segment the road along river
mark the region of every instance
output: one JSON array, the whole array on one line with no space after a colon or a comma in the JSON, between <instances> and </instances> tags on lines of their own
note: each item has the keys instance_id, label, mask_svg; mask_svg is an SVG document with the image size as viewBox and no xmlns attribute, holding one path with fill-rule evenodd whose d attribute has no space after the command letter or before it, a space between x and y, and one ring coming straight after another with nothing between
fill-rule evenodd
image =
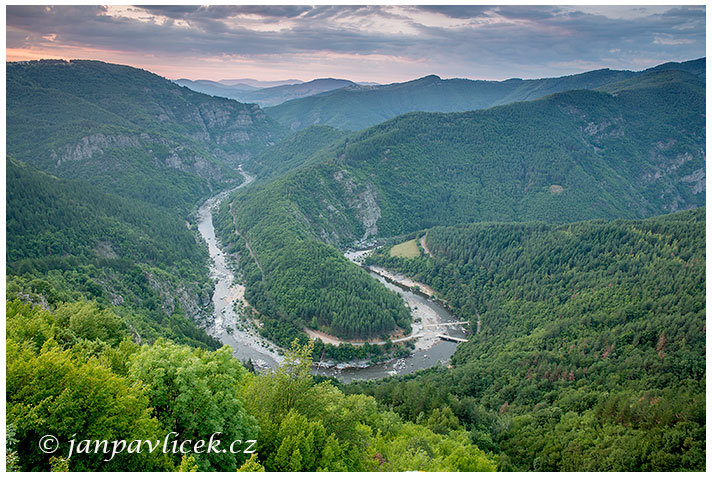
<instances>
[{"instance_id":1,"label":"road along river","mask_svg":"<svg viewBox=\"0 0 712 478\"><path fill-rule=\"evenodd\" d=\"M335 377L345 382L373 379L409 373L441 364L447 364L458 344L439 339L438 335L443 334L451 337L466 338L466 333L460 324L444 325L460 322L456 317L426 295L409 289L416 283L387 271L375 269L368 272L389 289L399 294L409 307L414 318L412 335L416 348L410 356L400 359L393 359L375 366L364 363L331 364L327 367L320 365L313 368L315 374ZM254 178L240 169L246 180L238 187L221 193L207 200L200 208L198 214L198 230L208 246L211 259L210 274L215 283L215 290L212 298L214 307L213 322L207 326L208 333L234 349L234 356L242 361L251 360L258 369L275 368L284 360L277 352L280 348L261 336L253 323L235 310L235 304L244 304L244 286L234 283L234 274L227 263L226 256L217 241L212 218L212 210L234 190L247 186ZM362 259L370 250L346 254L347 258L360 265ZM426 290L424 285L420 285L421 289Z\"/></svg>"}]
</instances>

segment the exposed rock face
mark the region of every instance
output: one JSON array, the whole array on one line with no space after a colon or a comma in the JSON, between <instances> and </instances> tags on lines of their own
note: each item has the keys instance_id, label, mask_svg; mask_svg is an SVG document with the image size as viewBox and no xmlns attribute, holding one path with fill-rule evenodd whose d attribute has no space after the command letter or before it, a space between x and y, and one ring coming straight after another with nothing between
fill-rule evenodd
<instances>
[{"instance_id":1,"label":"exposed rock face","mask_svg":"<svg viewBox=\"0 0 712 478\"><path fill-rule=\"evenodd\" d=\"M102 241L97 243L94 250L98 256L109 259L114 259L118 257L117 253L115 252L113 247L111 243L107 241Z\"/></svg>"},{"instance_id":2,"label":"exposed rock face","mask_svg":"<svg viewBox=\"0 0 712 478\"><path fill-rule=\"evenodd\" d=\"M602 120L598 122L588 121L586 126L581 129L586 134L599 140L609 137L617 137L626 136L622 125L624 121L622 117L616 117L609 120Z\"/></svg>"},{"instance_id":3,"label":"exposed rock face","mask_svg":"<svg viewBox=\"0 0 712 478\"><path fill-rule=\"evenodd\" d=\"M357 185L345 170L334 172L333 179L343 186L344 190L344 199L349 208L354 209L356 216L362 224L364 229L364 233L359 242L364 242L370 237L376 236L378 233L377 223L381 216L381 210L378 204L376 192L371 184Z\"/></svg>"},{"instance_id":4,"label":"exposed rock face","mask_svg":"<svg viewBox=\"0 0 712 478\"><path fill-rule=\"evenodd\" d=\"M697 194L705 192L706 188L706 174L704 168L700 168L692 173L681 178L681 181L687 183L691 183L692 190L693 194Z\"/></svg>"},{"instance_id":5,"label":"exposed rock face","mask_svg":"<svg viewBox=\"0 0 712 478\"><path fill-rule=\"evenodd\" d=\"M681 192L687 188L695 195L706 192L706 176L705 167L697 168L686 174L680 175L689 170L697 164L705 165L705 150L686 151L675 154L670 151L676 144L674 138L666 141L658 141L651 148L649 157L652 166L642 177L643 183L659 183L664 185L663 193L659 197L668 203L662 208L666 211L673 212L690 207L689 201L685 200Z\"/></svg>"},{"instance_id":6,"label":"exposed rock face","mask_svg":"<svg viewBox=\"0 0 712 478\"><path fill-rule=\"evenodd\" d=\"M353 199L350 205L357 208L357 213L363 224L365 231L361 241L366 241L369 237L376 236L378 233L377 223L381 216L381 211L376 200L376 195L371 185L367 185L366 190L357 195L354 201Z\"/></svg>"},{"instance_id":7,"label":"exposed rock face","mask_svg":"<svg viewBox=\"0 0 712 478\"><path fill-rule=\"evenodd\" d=\"M51 157L55 161L58 168L63 163L70 161L83 161L99 155L103 155L105 150L111 148L137 148L141 146L140 138L134 136L122 135L106 135L99 133L81 138L77 143L68 145L60 149L58 153L52 150Z\"/></svg>"},{"instance_id":8,"label":"exposed rock face","mask_svg":"<svg viewBox=\"0 0 712 478\"><path fill-rule=\"evenodd\" d=\"M184 147L161 138L152 137L145 133L138 135L106 135L99 133L81 138L77 143L64 146L57 151L51 151L50 156L57 168L61 168L63 164L73 161L101 160L106 153L112 150L125 150L131 148L137 149L150 154L154 162L185 172L191 173L212 181L220 181L223 177L222 170L215 162ZM160 149L160 153L155 151Z\"/></svg>"},{"instance_id":9,"label":"exposed rock face","mask_svg":"<svg viewBox=\"0 0 712 478\"><path fill-rule=\"evenodd\" d=\"M153 289L158 293L161 299L161 309L167 315L173 315L178 304L185 316L195 320L201 316L206 302L196 287L192 287L188 284L180 283L175 287L167 278L160 278L155 274L148 272L146 276L150 286ZM207 303L210 304L209 297Z\"/></svg>"}]
</instances>

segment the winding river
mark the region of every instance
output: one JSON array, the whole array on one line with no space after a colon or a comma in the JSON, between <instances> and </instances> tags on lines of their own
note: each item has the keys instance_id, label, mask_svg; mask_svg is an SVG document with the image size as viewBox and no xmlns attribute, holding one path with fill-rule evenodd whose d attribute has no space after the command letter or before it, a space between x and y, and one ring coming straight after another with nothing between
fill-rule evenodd
<instances>
[{"instance_id":1,"label":"winding river","mask_svg":"<svg viewBox=\"0 0 712 478\"><path fill-rule=\"evenodd\" d=\"M211 259L210 274L215 286L212 300L214 308L212 323L208 324L207 331L210 335L219 339L223 344L230 345L234 351L234 356L242 361L251 360L257 368L276 368L283 358L277 353L278 347L264 339L257 331L255 326L242 315L236 312L235 305L244 301L244 286L234 283L234 274L227 263L225 253L221 250L216 238L212 217L212 210L225 199L235 190L246 186L252 182L254 178L240 169L245 179L241 185L228 191L224 191L209 199L199 208L198 217L198 230L207 244Z\"/></svg>"},{"instance_id":2,"label":"winding river","mask_svg":"<svg viewBox=\"0 0 712 478\"><path fill-rule=\"evenodd\" d=\"M389 289L400 295L410 309L414 318L412 340L416 340L416 348L410 356L374 365L363 363L335 364L316 364L312 372L318 375L335 377L344 382L373 379L409 373L447 363L457 347L456 343L439 339L439 334L460 338L466 338L466 332L458 322L457 318L440 305L426 296L398 283L402 282L409 283L406 279L389 274L389 279L369 269L369 273ZM218 194L207 200L200 208L198 214L198 229L208 246L211 259L210 275L216 285L213 296L214 314L206 329L208 333L233 348L235 357L243 361L251 360L258 369L274 369L284 360L278 352L279 347L262 337L257 330L257 326L236 311L235 305L244 303L244 285L235 284L234 273L227 264L226 257L217 241L212 218L212 210L232 192L251 183L255 179L240 169L246 180L238 187ZM363 257L369 250L344 254L349 259L360 266Z\"/></svg>"}]
</instances>

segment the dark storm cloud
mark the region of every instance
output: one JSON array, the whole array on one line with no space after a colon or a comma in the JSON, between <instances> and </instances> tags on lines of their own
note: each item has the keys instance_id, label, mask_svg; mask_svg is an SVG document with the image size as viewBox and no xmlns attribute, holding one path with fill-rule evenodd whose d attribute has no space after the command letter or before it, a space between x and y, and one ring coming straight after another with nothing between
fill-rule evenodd
<instances>
[{"instance_id":1,"label":"dark storm cloud","mask_svg":"<svg viewBox=\"0 0 712 478\"><path fill-rule=\"evenodd\" d=\"M313 19L283 32L258 32L242 26L232 26L219 20L228 19L245 12L253 13L267 7L250 8L240 7L181 8L163 7L144 10L150 13L164 15L173 20L184 20L194 28L187 29L172 22L161 24L150 22L133 21L126 18L102 15L103 9L81 11L82 7L56 7L47 10L40 6L29 11L22 7L15 13L15 7L8 7L7 21L9 26L27 29L35 35L21 45L14 44L9 47L27 46L38 37L50 34L57 35L56 41L65 41L75 44L85 44L104 49L115 48L126 50L151 48L170 53L190 51L207 55L228 54L244 54L251 55L317 51L326 49L339 52L373 53L377 51L404 47L403 41L380 34L330 28L321 21L326 17L332 18L346 13L340 8L315 8ZM273 10L270 19L280 15L287 17L294 14L281 10ZM351 13L359 13L364 8L347 8Z\"/></svg>"}]
</instances>

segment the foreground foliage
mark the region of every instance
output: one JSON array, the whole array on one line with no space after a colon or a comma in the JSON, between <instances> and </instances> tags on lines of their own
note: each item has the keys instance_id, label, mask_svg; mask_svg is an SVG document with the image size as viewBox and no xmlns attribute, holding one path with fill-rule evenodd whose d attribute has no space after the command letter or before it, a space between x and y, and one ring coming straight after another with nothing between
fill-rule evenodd
<instances>
[{"instance_id":1,"label":"foreground foliage","mask_svg":"<svg viewBox=\"0 0 712 478\"><path fill-rule=\"evenodd\" d=\"M90 303L66 304L52 312L15 301L7 303L7 380L8 466L25 471L67 470L72 471L214 471L403 471L407 470L452 471L494 471L494 457L475 447L466 431L453 420L413 424L378 406L373 398L361 395L347 396L327 382L316 384L310 374L311 346L294 345L281 369L265 375L250 375L232 355L228 347L212 352L159 340L152 345L139 346L127 338L120 319ZM216 432L224 445L235 440L257 440L257 454L234 453L119 453L112 459L102 453L70 453L69 440L163 440L169 431L180 440L207 440ZM38 448L39 439L48 433L58 438L60 446L56 452L44 455Z\"/></svg>"},{"instance_id":2,"label":"foreground foliage","mask_svg":"<svg viewBox=\"0 0 712 478\"><path fill-rule=\"evenodd\" d=\"M206 312L203 305L210 302L213 287L208 277L207 251L181 218L155 206L107 193L80 181L61 179L42 172L25 163L9 158L6 163L7 181L7 293L9 298L19 298L52 307L79 300L95 300L103 307L123 316L133 335L141 340L151 341L163 337L192 345L214 348L220 344L195 325L194 320Z\"/></svg>"}]
</instances>

